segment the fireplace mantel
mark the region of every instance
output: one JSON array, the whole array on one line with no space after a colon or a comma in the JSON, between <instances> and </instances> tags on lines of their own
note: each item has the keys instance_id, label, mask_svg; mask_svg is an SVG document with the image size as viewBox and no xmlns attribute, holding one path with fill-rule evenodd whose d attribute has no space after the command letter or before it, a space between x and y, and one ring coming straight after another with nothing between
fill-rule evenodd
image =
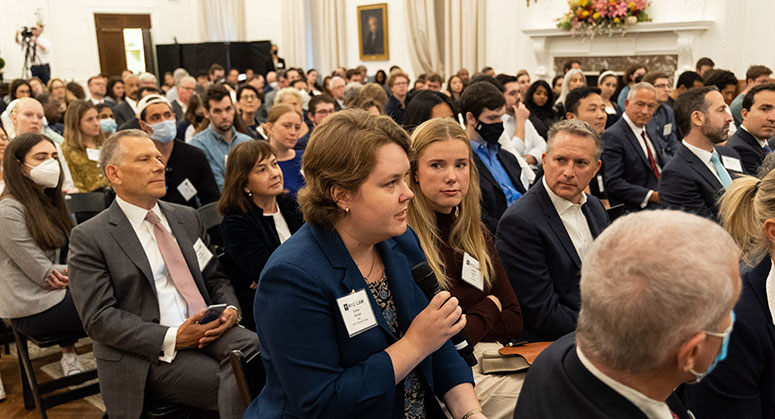
<instances>
[{"instance_id":1,"label":"fireplace mantel","mask_svg":"<svg viewBox=\"0 0 775 419\"><path fill-rule=\"evenodd\" d=\"M694 68L695 58L693 52L697 46L697 38L713 26L713 21L699 21L660 23L651 22L641 23L629 27L625 34L597 35L593 38L572 35L567 31L556 28L538 29L526 29L521 31L530 38L537 65L534 76L545 79L551 76L553 62L555 57L618 56L678 54L677 73Z\"/></svg>"}]
</instances>

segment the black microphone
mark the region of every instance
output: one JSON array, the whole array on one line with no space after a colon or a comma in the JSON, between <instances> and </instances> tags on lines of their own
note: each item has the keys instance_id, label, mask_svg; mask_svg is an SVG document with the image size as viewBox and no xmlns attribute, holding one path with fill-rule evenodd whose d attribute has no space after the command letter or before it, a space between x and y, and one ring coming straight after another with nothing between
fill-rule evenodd
<instances>
[{"instance_id":1,"label":"black microphone","mask_svg":"<svg viewBox=\"0 0 775 419\"><path fill-rule=\"evenodd\" d=\"M442 291L439 286L438 282L432 269L425 260L412 267L412 273L413 279L429 300L430 300L437 294ZM467 334L462 330L452 337L451 340L458 353L466 362L471 368L478 363L473 354L473 347L467 342Z\"/></svg>"}]
</instances>

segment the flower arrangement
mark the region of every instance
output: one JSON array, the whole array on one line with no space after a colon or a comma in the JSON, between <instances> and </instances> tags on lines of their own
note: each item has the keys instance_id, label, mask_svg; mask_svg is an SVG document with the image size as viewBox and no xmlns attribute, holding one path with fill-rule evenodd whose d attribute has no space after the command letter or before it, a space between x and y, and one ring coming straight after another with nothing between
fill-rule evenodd
<instances>
[{"instance_id":1,"label":"flower arrangement","mask_svg":"<svg viewBox=\"0 0 775 419\"><path fill-rule=\"evenodd\" d=\"M645 10L650 4L649 0L568 0L570 10L563 16L557 19L557 27L569 31L573 34L580 34L592 37L596 34L606 34L611 35L616 32L624 34L627 25L633 25L640 22L652 21Z\"/></svg>"}]
</instances>

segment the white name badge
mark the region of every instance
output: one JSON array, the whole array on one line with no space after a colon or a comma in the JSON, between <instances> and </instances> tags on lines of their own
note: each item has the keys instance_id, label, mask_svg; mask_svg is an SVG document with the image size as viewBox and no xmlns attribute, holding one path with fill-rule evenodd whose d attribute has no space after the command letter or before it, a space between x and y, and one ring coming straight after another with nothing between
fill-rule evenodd
<instances>
[{"instance_id":1,"label":"white name badge","mask_svg":"<svg viewBox=\"0 0 775 419\"><path fill-rule=\"evenodd\" d=\"M186 201L188 201L192 198L197 194L197 189L193 185L187 177L186 179L177 186L177 190Z\"/></svg>"},{"instance_id":2,"label":"white name badge","mask_svg":"<svg viewBox=\"0 0 775 419\"><path fill-rule=\"evenodd\" d=\"M480 268L479 262L469 254L466 252L464 255L463 262L461 279L465 282L478 289L483 292L483 279Z\"/></svg>"},{"instance_id":3,"label":"white name badge","mask_svg":"<svg viewBox=\"0 0 775 419\"><path fill-rule=\"evenodd\" d=\"M194 243L194 249L199 267L200 271L204 270L205 266L209 263L213 256L212 252L211 252L200 238Z\"/></svg>"},{"instance_id":4,"label":"white name badge","mask_svg":"<svg viewBox=\"0 0 775 419\"><path fill-rule=\"evenodd\" d=\"M99 162L100 156L100 150L96 149L88 148L86 148L87 156L88 159L92 161Z\"/></svg>"},{"instance_id":5,"label":"white name badge","mask_svg":"<svg viewBox=\"0 0 775 419\"><path fill-rule=\"evenodd\" d=\"M742 168L740 160L737 158L721 155L723 166L728 169L733 171L742 172Z\"/></svg>"},{"instance_id":6,"label":"white name badge","mask_svg":"<svg viewBox=\"0 0 775 419\"><path fill-rule=\"evenodd\" d=\"M378 325L369 299L364 288L348 295L338 298L337 303L339 309L344 323L348 333L351 338Z\"/></svg>"},{"instance_id":7,"label":"white name badge","mask_svg":"<svg viewBox=\"0 0 775 419\"><path fill-rule=\"evenodd\" d=\"M672 123L668 123L663 127L663 131L662 136L669 136L672 132Z\"/></svg>"}]
</instances>

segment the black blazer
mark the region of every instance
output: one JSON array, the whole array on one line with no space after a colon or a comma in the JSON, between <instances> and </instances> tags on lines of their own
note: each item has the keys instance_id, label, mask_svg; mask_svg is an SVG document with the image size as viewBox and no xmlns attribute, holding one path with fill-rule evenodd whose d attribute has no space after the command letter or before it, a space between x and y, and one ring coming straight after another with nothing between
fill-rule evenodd
<instances>
[{"instance_id":1,"label":"black blazer","mask_svg":"<svg viewBox=\"0 0 775 419\"><path fill-rule=\"evenodd\" d=\"M479 183L481 191L482 213L482 221L491 232L495 235L499 219L507 208L507 203L506 198L499 184L479 157L472 149L474 159L479 175ZM525 194L526 192L521 180L521 168L515 156L509 152L499 147L497 154L497 158L505 170L514 186L520 193Z\"/></svg>"},{"instance_id":2,"label":"black blazer","mask_svg":"<svg viewBox=\"0 0 775 419\"><path fill-rule=\"evenodd\" d=\"M171 107L176 117L176 123L181 121L184 117L184 112L182 108L182 107L177 100L173 100L171 104Z\"/></svg>"},{"instance_id":3,"label":"black blazer","mask_svg":"<svg viewBox=\"0 0 775 419\"><path fill-rule=\"evenodd\" d=\"M755 176L758 169L766 155L768 153L751 134L742 128L738 128L734 135L728 141L727 146L733 148L740 155L741 161L745 174L753 175Z\"/></svg>"},{"instance_id":4,"label":"black blazer","mask_svg":"<svg viewBox=\"0 0 775 419\"><path fill-rule=\"evenodd\" d=\"M505 212L498 226L497 246L500 256L523 312L524 331L521 337L527 340L539 341L554 340L574 330L580 308L580 292L579 288L581 261L565 228L540 179L529 191ZM581 208L594 238L610 223L605 209L597 198L587 194L587 202Z\"/></svg>"},{"instance_id":5,"label":"black blazer","mask_svg":"<svg viewBox=\"0 0 775 419\"><path fill-rule=\"evenodd\" d=\"M597 378L581 362L576 351L575 333L571 333L558 340L542 352L529 369L519 396L513 418L583 418L588 419L607 418L648 418L645 414L631 402ZM669 408L681 419L691 419L690 414L674 392L666 401ZM720 415L716 417L747 417L738 415L727 416Z\"/></svg>"},{"instance_id":6,"label":"black blazer","mask_svg":"<svg viewBox=\"0 0 775 419\"><path fill-rule=\"evenodd\" d=\"M281 245L276 228L272 219L264 216L261 208L251 204L246 212L236 213L226 215L221 224L221 229L225 252L228 258L224 263L227 269L238 299L243 310L243 325L251 330L255 330L255 325L253 317L253 303L256 291L249 287L253 281L258 281L261 272L269 258L277 247ZM278 207L292 234L298 230L303 223L303 218L295 198L286 194L282 194L277 197Z\"/></svg>"},{"instance_id":7,"label":"black blazer","mask_svg":"<svg viewBox=\"0 0 775 419\"><path fill-rule=\"evenodd\" d=\"M645 199L648 190L658 190L658 180L653 172L647 156L643 151L640 144L642 140L635 137L626 120L622 117L603 133L604 147L602 157L604 171L604 184L606 192L612 206L623 202L627 211L641 211L640 203ZM654 147L656 162L660 167L664 166L659 140L647 132ZM649 202L648 208L654 208L659 206Z\"/></svg>"},{"instance_id":8,"label":"black blazer","mask_svg":"<svg viewBox=\"0 0 775 419\"><path fill-rule=\"evenodd\" d=\"M661 206L685 211L718 221L718 199L725 190L720 182L705 164L690 150L684 144L680 144L676 155L668 162L663 171L659 184L659 193ZM739 155L732 149L728 148L716 147L719 155L739 159ZM733 178L743 173L727 168L728 175Z\"/></svg>"},{"instance_id":9,"label":"black blazer","mask_svg":"<svg viewBox=\"0 0 775 419\"><path fill-rule=\"evenodd\" d=\"M775 326L772 321L772 314L769 308L765 284L771 268L771 260L769 255L753 269L742 274L742 290L740 298L735 307L736 320L730 338L727 358L697 385L687 387L685 395L686 403L693 411L698 419L731 417L751 419L775 417Z\"/></svg>"},{"instance_id":10,"label":"black blazer","mask_svg":"<svg viewBox=\"0 0 775 419\"><path fill-rule=\"evenodd\" d=\"M125 101L113 108L117 125L120 126L126 122L136 117L135 113L132 109L130 105Z\"/></svg>"}]
</instances>

